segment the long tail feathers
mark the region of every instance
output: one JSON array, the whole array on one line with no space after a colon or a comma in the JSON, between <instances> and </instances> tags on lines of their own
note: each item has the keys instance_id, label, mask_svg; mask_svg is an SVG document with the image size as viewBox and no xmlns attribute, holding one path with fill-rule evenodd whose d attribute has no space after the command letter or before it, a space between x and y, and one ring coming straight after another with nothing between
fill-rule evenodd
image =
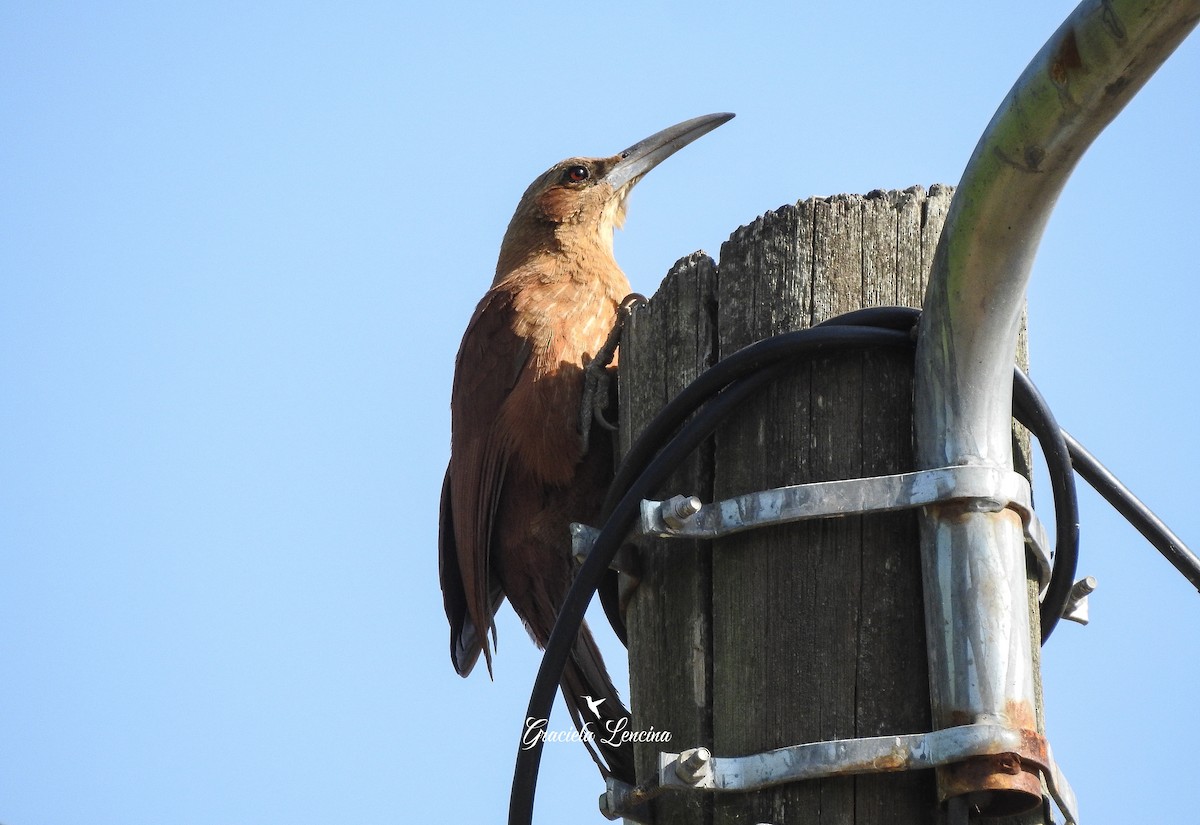
<instances>
[{"instance_id":1,"label":"long tail feathers","mask_svg":"<svg viewBox=\"0 0 1200 825\"><path fill-rule=\"evenodd\" d=\"M590 753L603 773L633 784L635 780L633 745L628 742L622 743L621 734L630 731L631 719L608 675L599 650L588 628L584 623L573 649L561 682L561 690L571 717L577 729L583 732L585 724L592 734L590 743L585 739Z\"/></svg>"}]
</instances>

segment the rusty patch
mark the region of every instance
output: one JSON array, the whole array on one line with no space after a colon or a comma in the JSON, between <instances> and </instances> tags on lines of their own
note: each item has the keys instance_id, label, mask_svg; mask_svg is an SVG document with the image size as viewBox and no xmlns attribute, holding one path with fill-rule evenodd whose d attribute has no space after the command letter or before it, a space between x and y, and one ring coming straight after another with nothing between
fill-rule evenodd
<instances>
[{"instance_id":1,"label":"rusty patch","mask_svg":"<svg viewBox=\"0 0 1200 825\"><path fill-rule=\"evenodd\" d=\"M874 760L869 765L876 770L883 771L900 771L906 769L908 764L907 751L901 752L894 750L884 756Z\"/></svg>"},{"instance_id":2,"label":"rusty patch","mask_svg":"<svg viewBox=\"0 0 1200 825\"><path fill-rule=\"evenodd\" d=\"M1021 737L1021 747L1019 755L1024 762L1031 763L1036 768L1047 770L1049 766L1048 749L1045 737L1037 731L1037 715L1030 703L1010 700L1006 703L1005 711L1012 727L1016 728Z\"/></svg>"},{"instance_id":3,"label":"rusty patch","mask_svg":"<svg viewBox=\"0 0 1200 825\"><path fill-rule=\"evenodd\" d=\"M1021 741L1016 751L973 758L937 769L939 797L943 802L950 797L973 794L972 804L978 805L983 816L1010 816L1034 809L1041 804L1042 796L1041 772L1048 767L1047 748L1044 737L1038 733L1036 713L1031 703L1009 699L1005 706L1006 725L1020 734ZM963 711L955 711L949 715L963 720L958 724L969 724L976 721Z\"/></svg>"},{"instance_id":4,"label":"rusty patch","mask_svg":"<svg viewBox=\"0 0 1200 825\"><path fill-rule=\"evenodd\" d=\"M976 721L975 715L966 711L956 710L952 710L949 714L949 726L962 726L972 724Z\"/></svg>"},{"instance_id":5,"label":"rusty patch","mask_svg":"<svg viewBox=\"0 0 1200 825\"><path fill-rule=\"evenodd\" d=\"M1008 754L1000 754L996 756L996 765L998 770L1004 773L1015 776L1020 773L1022 769L1021 757L1013 752Z\"/></svg>"},{"instance_id":6,"label":"rusty patch","mask_svg":"<svg viewBox=\"0 0 1200 825\"><path fill-rule=\"evenodd\" d=\"M1034 708L1030 702L1020 701L1011 699L1006 701L1004 710L1011 727L1026 731L1037 730L1037 716Z\"/></svg>"},{"instance_id":7,"label":"rusty patch","mask_svg":"<svg viewBox=\"0 0 1200 825\"><path fill-rule=\"evenodd\" d=\"M1049 770L1049 763L1048 748L1045 738L1035 731L1025 729L1020 731L1022 738L1022 757L1026 762L1030 762L1044 770Z\"/></svg>"},{"instance_id":8,"label":"rusty patch","mask_svg":"<svg viewBox=\"0 0 1200 825\"><path fill-rule=\"evenodd\" d=\"M942 801L955 796L971 794L982 816L988 817L1016 815L1033 809L1042 804L1042 789L1040 777L1036 770L1029 770L1018 754L1006 753L990 756L977 757L938 770L939 795Z\"/></svg>"},{"instance_id":9,"label":"rusty patch","mask_svg":"<svg viewBox=\"0 0 1200 825\"><path fill-rule=\"evenodd\" d=\"M1071 72L1083 69L1083 63L1078 48L1075 32L1073 28L1067 30L1060 41L1052 57L1049 70L1050 76L1054 83L1060 87L1067 85Z\"/></svg>"}]
</instances>

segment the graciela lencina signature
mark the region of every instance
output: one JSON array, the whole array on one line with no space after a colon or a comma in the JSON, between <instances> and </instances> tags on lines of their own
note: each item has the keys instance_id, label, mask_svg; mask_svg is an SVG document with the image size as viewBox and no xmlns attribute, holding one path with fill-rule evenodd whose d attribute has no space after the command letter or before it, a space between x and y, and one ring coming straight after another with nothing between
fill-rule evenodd
<instances>
[{"instance_id":1,"label":"graciela lencina signature","mask_svg":"<svg viewBox=\"0 0 1200 825\"><path fill-rule=\"evenodd\" d=\"M597 723L590 721L583 723L579 729L574 728L553 731L547 730L548 720L544 718L527 717L522 741L522 750L529 750L540 743L583 742L590 744L599 743L613 748L626 743L667 743L671 741L672 735L670 731L656 730L653 726L643 731L629 729L629 717L623 717L605 722L602 729L597 729Z\"/></svg>"}]
</instances>

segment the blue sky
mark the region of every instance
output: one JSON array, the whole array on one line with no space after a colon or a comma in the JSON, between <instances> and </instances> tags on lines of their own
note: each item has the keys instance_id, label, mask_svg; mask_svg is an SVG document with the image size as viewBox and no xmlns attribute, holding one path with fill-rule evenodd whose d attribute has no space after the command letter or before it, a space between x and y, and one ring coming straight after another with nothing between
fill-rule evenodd
<instances>
[{"instance_id":1,"label":"blue sky","mask_svg":"<svg viewBox=\"0 0 1200 825\"><path fill-rule=\"evenodd\" d=\"M0 9L0 650L0 821L6 825L503 821L518 733L538 657L508 608L501 613L496 679L452 673L436 569L436 505L448 448L448 390L460 332L491 277L502 232L525 185L550 164L572 154L609 154L671 123L712 111L736 111L738 118L675 156L638 186L616 253L636 289L651 293L673 260L701 247L714 255L729 232L767 210L811 196L956 181L994 107L1072 5L1022 0L1010 3L679 4L134 3L9 2ZM1095 144L1064 191L1036 263L1030 295L1033 374L1063 423L1193 544L1200 544L1192 467L1200 453L1196 424L1197 274L1200 41L1191 38ZM1200 598L1142 539L1084 488L1082 573L1099 578L1090 627L1062 626L1044 650L1049 739L1090 823L1191 820ZM600 780L580 747L548 747L536 821L595 822Z\"/></svg>"}]
</instances>

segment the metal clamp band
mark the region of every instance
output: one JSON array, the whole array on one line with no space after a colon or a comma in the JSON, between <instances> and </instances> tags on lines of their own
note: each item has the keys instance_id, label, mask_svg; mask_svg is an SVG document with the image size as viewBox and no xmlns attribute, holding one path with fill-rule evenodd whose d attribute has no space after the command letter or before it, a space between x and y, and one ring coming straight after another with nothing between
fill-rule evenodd
<instances>
[{"instance_id":1,"label":"metal clamp band","mask_svg":"<svg viewBox=\"0 0 1200 825\"><path fill-rule=\"evenodd\" d=\"M703 506L695 496L679 496L663 501L643 500L640 534L668 538L712 539L750 529L811 519L900 510L953 501L970 501L976 508L996 512L1009 507L1021 517L1027 543L1038 565L1040 589L1046 588L1050 574L1049 540L1044 527L1033 509L1029 481L1017 473L1000 467L977 465L959 465L885 476L809 483L750 493Z\"/></svg>"},{"instance_id":2,"label":"metal clamp band","mask_svg":"<svg viewBox=\"0 0 1200 825\"><path fill-rule=\"evenodd\" d=\"M714 792L748 792L790 782L847 775L930 769L977 757L1011 753L1038 768L1051 795L1069 825L1078 823L1077 803L1073 790L1060 772L1043 737L1033 731L1018 730L995 724L982 723L947 728L929 733L825 741L796 745L756 754L736 757L713 757L706 748L694 748L678 753L659 753L657 775L653 780L633 788L610 778L604 806L606 814L615 816L636 808L668 789Z\"/></svg>"}]
</instances>

